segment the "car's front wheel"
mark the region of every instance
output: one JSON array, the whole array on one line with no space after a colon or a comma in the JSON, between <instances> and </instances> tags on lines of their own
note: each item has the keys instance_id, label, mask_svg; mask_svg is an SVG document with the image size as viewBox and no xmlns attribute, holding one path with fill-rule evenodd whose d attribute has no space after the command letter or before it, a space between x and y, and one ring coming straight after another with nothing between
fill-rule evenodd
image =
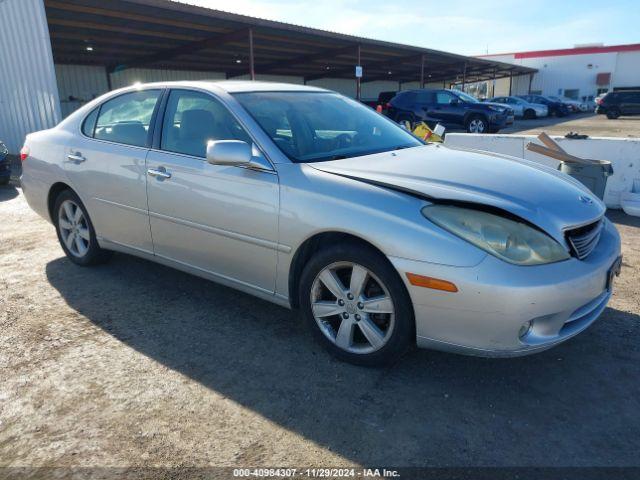
<instances>
[{"instance_id":1,"label":"car's front wheel","mask_svg":"<svg viewBox=\"0 0 640 480\"><path fill-rule=\"evenodd\" d=\"M391 362L403 353L415 337L413 308L407 291L398 274L385 257L372 248L354 243L346 243L317 252L306 265L302 274L299 293L299 301L303 314L315 335L324 346L338 358L358 365L375 366Z\"/></svg>"},{"instance_id":2,"label":"car's front wheel","mask_svg":"<svg viewBox=\"0 0 640 480\"><path fill-rule=\"evenodd\" d=\"M532 109L527 109L524 111L523 118L526 119L535 119L536 117L536 112Z\"/></svg>"},{"instance_id":3,"label":"car's front wheel","mask_svg":"<svg viewBox=\"0 0 640 480\"><path fill-rule=\"evenodd\" d=\"M468 133L485 133L488 129L487 123L485 118L479 115L472 115L467 121L466 128Z\"/></svg>"},{"instance_id":4,"label":"car's front wheel","mask_svg":"<svg viewBox=\"0 0 640 480\"><path fill-rule=\"evenodd\" d=\"M80 199L75 193L69 190L65 190L57 196L54 206L54 222L60 244L68 258L75 263L82 266L88 266L103 263L110 258L111 252L101 248L98 244L94 228L87 211Z\"/></svg>"}]
</instances>

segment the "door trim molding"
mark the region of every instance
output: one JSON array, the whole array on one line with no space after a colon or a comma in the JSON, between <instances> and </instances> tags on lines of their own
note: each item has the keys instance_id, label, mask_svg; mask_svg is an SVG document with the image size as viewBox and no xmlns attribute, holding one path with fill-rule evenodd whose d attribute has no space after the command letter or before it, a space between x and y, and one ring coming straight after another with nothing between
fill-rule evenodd
<instances>
[{"instance_id":1,"label":"door trim molding","mask_svg":"<svg viewBox=\"0 0 640 480\"><path fill-rule=\"evenodd\" d=\"M290 253L292 249L290 246L279 244L276 242L231 231L205 225L174 217L165 215L158 213L149 211L149 216L171 222L175 224L181 225L200 230L208 233L212 233L266 248L284 253Z\"/></svg>"}]
</instances>

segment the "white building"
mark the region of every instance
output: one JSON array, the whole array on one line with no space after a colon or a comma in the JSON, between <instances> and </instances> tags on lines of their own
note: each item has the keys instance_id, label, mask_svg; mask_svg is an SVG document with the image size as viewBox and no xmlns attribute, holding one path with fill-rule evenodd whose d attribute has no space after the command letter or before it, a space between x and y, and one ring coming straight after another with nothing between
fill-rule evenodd
<instances>
[{"instance_id":1,"label":"white building","mask_svg":"<svg viewBox=\"0 0 640 480\"><path fill-rule=\"evenodd\" d=\"M606 46L602 45L578 45L573 48L486 55L480 56L482 58L535 68L539 71L531 76L512 77L511 93L515 95L519 94L534 93L562 96L582 100L593 100L598 94L617 89L640 89L640 43L634 44ZM509 95L509 78L495 81L495 95Z\"/></svg>"}]
</instances>

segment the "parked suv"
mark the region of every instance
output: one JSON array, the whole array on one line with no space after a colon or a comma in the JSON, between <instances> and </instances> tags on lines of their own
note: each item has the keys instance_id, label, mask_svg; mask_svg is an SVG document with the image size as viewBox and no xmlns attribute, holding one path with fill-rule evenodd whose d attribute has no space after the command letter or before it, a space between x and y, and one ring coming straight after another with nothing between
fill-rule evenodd
<instances>
[{"instance_id":1,"label":"parked suv","mask_svg":"<svg viewBox=\"0 0 640 480\"><path fill-rule=\"evenodd\" d=\"M432 127L438 123L450 128L463 127L470 133L495 133L514 122L514 111L507 106L479 101L475 98L460 91L443 89L437 90L420 89L400 92L390 100L387 115L396 122L408 121L413 122L424 121Z\"/></svg>"},{"instance_id":2,"label":"parked suv","mask_svg":"<svg viewBox=\"0 0 640 480\"><path fill-rule=\"evenodd\" d=\"M614 119L622 115L640 115L640 90L634 91L623 91L609 92L601 98L596 100L597 104L596 113L601 114L606 114L607 118Z\"/></svg>"},{"instance_id":3,"label":"parked suv","mask_svg":"<svg viewBox=\"0 0 640 480\"><path fill-rule=\"evenodd\" d=\"M533 103L545 105L548 107L549 116L554 115L558 117L562 117L568 115L570 112L568 105L562 102L559 102L543 95L538 95L532 94L530 95L518 95L518 97L523 99L530 103Z\"/></svg>"},{"instance_id":4,"label":"parked suv","mask_svg":"<svg viewBox=\"0 0 640 480\"><path fill-rule=\"evenodd\" d=\"M8 150L4 143L0 141L0 185L8 183L10 179L11 170L10 165L10 158L8 155Z\"/></svg>"}]
</instances>

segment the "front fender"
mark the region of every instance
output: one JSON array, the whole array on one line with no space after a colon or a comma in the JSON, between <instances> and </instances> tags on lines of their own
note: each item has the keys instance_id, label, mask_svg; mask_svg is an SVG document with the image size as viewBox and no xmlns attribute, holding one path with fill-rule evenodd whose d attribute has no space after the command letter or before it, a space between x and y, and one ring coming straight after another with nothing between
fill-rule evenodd
<instances>
[{"instance_id":1,"label":"front fender","mask_svg":"<svg viewBox=\"0 0 640 480\"><path fill-rule=\"evenodd\" d=\"M337 232L349 234L367 241L388 256L398 257L432 263L457 267L473 266L481 262L486 253L433 224L423 217L420 209L429 202L412 195L318 170L309 165L301 164L282 164L277 166L281 184L280 196L279 241L281 246L278 263L277 291L281 294L287 295L289 273L294 256L300 246L311 237L323 232Z\"/></svg>"}]
</instances>

